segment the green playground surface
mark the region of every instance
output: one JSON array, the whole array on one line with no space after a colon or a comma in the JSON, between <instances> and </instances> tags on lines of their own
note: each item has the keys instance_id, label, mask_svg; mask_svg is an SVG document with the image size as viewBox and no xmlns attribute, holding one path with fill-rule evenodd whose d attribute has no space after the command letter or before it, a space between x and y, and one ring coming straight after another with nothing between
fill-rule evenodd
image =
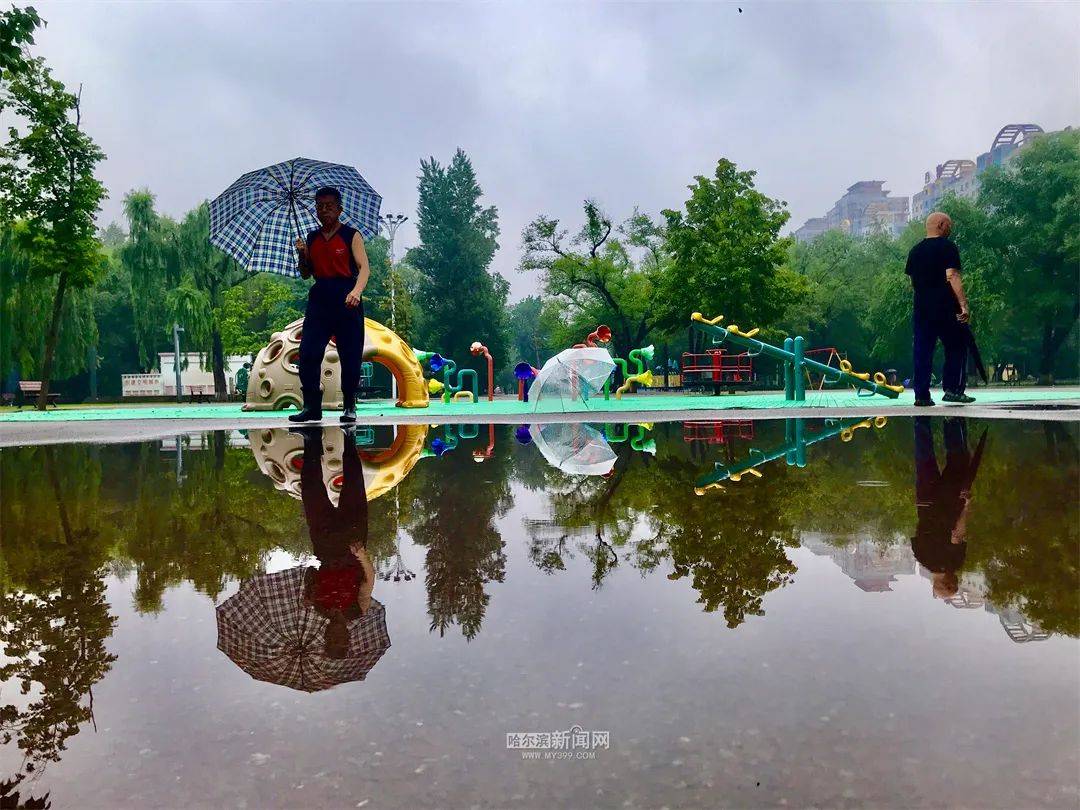
<instances>
[{"instance_id":1,"label":"green playground surface","mask_svg":"<svg viewBox=\"0 0 1080 810\"><path fill-rule=\"evenodd\" d=\"M908 408L915 413L913 393L904 391L896 400L877 395L861 396L852 391L808 391L804 402L786 401L782 391L723 395L653 393L629 395L620 400L591 399L586 402L541 401L539 405L506 398L472 403L432 401L427 409L397 409L391 400L363 401L357 407L358 420L404 418L436 423L445 417L474 417L480 422L496 417L527 417L533 414L609 414L676 411L781 410L796 408L848 409L865 415L883 409ZM0 409L0 423L101 421L112 420L162 420L175 419L230 420L283 418L294 411L244 411L240 402L192 405L153 404L70 406L41 412L30 409ZM1045 388L1017 387L975 389L971 392L977 399L976 405L1038 404L1080 400L1080 387ZM919 413L940 413L941 408Z\"/></svg>"}]
</instances>

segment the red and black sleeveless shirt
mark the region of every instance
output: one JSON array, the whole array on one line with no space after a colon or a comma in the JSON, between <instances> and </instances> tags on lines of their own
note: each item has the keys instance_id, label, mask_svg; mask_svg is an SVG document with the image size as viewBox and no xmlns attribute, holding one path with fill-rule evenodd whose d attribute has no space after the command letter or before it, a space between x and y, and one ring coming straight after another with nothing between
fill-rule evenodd
<instances>
[{"instance_id":1,"label":"red and black sleeveless shirt","mask_svg":"<svg viewBox=\"0 0 1080 810\"><path fill-rule=\"evenodd\" d=\"M313 274L316 279L355 278L360 274L351 249L353 235L357 233L355 229L342 223L330 239L325 239L320 228L310 232L307 238L308 254L312 266Z\"/></svg>"}]
</instances>

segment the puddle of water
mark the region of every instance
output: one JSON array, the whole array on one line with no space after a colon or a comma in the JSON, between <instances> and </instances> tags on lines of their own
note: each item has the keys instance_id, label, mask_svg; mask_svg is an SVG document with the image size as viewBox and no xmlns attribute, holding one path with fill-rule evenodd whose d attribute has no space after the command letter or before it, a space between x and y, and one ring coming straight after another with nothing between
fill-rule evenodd
<instances>
[{"instance_id":1,"label":"puddle of water","mask_svg":"<svg viewBox=\"0 0 1080 810\"><path fill-rule=\"evenodd\" d=\"M1080 409L1080 406L1074 404L1064 403L1043 402L1041 403L1017 404L1008 404L993 406L1004 410L1015 411L1072 411Z\"/></svg>"},{"instance_id":2,"label":"puddle of water","mask_svg":"<svg viewBox=\"0 0 1080 810\"><path fill-rule=\"evenodd\" d=\"M308 438L282 430L197 434L141 444L0 449L0 777L23 798L48 794L55 807L295 806L344 807L595 807L840 805L1077 806L1080 753L1077 423L925 418L920 419L735 421L637 426L478 426L329 429Z\"/></svg>"}]
</instances>

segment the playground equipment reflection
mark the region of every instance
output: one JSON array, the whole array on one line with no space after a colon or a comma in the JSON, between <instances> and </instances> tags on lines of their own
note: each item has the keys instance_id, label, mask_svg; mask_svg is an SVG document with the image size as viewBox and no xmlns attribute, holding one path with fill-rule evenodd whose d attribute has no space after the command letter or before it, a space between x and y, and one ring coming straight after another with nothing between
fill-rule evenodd
<instances>
[{"instance_id":1,"label":"playground equipment reflection","mask_svg":"<svg viewBox=\"0 0 1080 810\"><path fill-rule=\"evenodd\" d=\"M745 460L729 464L716 464L714 471L699 478L693 489L698 496L712 489L724 490L723 481L738 483L746 475L756 478L762 478L760 467L781 457L785 458L787 466L806 467L806 448L819 442L839 436L844 443L852 440L856 430L874 428L881 429L887 425L887 417L880 416L872 419L867 418L827 419L823 430L807 434L804 418L785 419L785 442L765 451L751 448Z\"/></svg>"},{"instance_id":2,"label":"playground equipment reflection","mask_svg":"<svg viewBox=\"0 0 1080 810\"><path fill-rule=\"evenodd\" d=\"M423 455L428 432L427 425L408 424L394 427L392 441L380 447L376 443L375 432L370 428L361 427L348 432L340 428L326 428L322 433L323 449L322 464L323 480L331 501L336 504L343 484L343 456L346 440L352 440L357 446L362 466L367 500L374 500L392 489L404 479ZM301 498L300 476L303 465L304 437L285 428L266 429L249 431L249 440L259 470L273 481L275 488L297 499Z\"/></svg>"}]
</instances>

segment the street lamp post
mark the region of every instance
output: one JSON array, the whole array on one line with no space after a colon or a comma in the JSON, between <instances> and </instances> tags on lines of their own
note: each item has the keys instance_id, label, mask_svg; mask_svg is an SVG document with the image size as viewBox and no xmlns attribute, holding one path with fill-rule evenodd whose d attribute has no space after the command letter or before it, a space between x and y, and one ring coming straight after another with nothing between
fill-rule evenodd
<instances>
[{"instance_id":1,"label":"street lamp post","mask_svg":"<svg viewBox=\"0 0 1080 810\"><path fill-rule=\"evenodd\" d=\"M182 391L180 361L180 333L186 331L178 323L174 322L173 330L174 344L174 373L176 392L176 400L178 403L182 402Z\"/></svg>"},{"instance_id":2,"label":"street lamp post","mask_svg":"<svg viewBox=\"0 0 1080 810\"><path fill-rule=\"evenodd\" d=\"M391 275L389 279L391 312L390 310L391 330L396 332L396 285L393 273L393 269L395 261L395 235L399 226L408 220L408 216L401 214L383 214L380 218L381 225L386 230L389 240L389 262Z\"/></svg>"}]
</instances>

